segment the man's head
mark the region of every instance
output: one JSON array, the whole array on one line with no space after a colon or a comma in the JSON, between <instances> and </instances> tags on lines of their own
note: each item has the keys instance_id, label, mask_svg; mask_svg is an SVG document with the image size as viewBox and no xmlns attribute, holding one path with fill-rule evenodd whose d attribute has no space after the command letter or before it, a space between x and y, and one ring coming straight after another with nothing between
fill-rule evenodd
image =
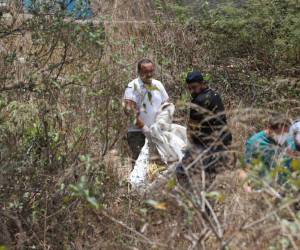
<instances>
[{"instance_id":1,"label":"man's head","mask_svg":"<svg viewBox=\"0 0 300 250\"><path fill-rule=\"evenodd\" d=\"M193 72L188 73L186 79L187 86L190 93L193 98L197 97L202 91L208 87L207 83L204 79L202 73L197 71L193 71Z\"/></svg>"},{"instance_id":2,"label":"man's head","mask_svg":"<svg viewBox=\"0 0 300 250\"><path fill-rule=\"evenodd\" d=\"M279 145L283 145L286 141L288 137L289 128L291 124L291 120L286 117L282 115L276 114L274 116L273 114L269 120L268 125L269 136L270 135Z\"/></svg>"},{"instance_id":3,"label":"man's head","mask_svg":"<svg viewBox=\"0 0 300 250\"><path fill-rule=\"evenodd\" d=\"M155 66L153 62L149 59L143 59L138 62L137 70L140 77L143 82L147 84L151 84L151 82L155 72Z\"/></svg>"}]
</instances>

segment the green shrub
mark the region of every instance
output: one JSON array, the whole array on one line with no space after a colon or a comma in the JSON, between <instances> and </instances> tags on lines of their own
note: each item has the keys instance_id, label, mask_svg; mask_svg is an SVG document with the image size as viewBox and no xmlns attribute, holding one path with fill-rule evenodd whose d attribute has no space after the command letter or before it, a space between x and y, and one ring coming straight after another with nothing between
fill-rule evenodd
<instances>
[{"instance_id":1,"label":"green shrub","mask_svg":"<svg viewBox=\"0 0 300 250\"><path fill-rule=\"evenodd\" d=\"M299 63L300 57L300 6L297 0L280 1L276 0L261 1L259 0L250 0L240 5L235 4L230 1L226 1L214 8L199 16L200 27L208 38L208 42L211 49L216 49L215 55L220 59L228 57L241 57L248 58L255 61L259 68L265 70L284 70L288 67L290 68L295 66Z\"/></svg>"}]
</instances>

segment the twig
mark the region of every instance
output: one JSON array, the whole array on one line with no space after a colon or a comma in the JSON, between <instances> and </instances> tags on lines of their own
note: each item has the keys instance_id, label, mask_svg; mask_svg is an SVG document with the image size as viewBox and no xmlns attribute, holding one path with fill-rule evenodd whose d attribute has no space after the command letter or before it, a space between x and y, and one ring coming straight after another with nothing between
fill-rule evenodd
<instances>
[{"instance_id":1,"label":"twig","mask_svg":"<svg viewBox=\"0 0 300 250\"><path fill-rule=\"evenodd\" d=\"M156 242L155 241L148 238L136 230L130 227L123 222L119 220L118 220L113 217L109 215L104 211L101 211L101 214L110 220L119 225L130 231L135 234L142 239L147 243L151 245L156 246L167 247L166 245ZM101 222L102 221L100 216L94 210L94 213L99 221Z\"/></svg>"},{"instance_id":2,"label":"twig","mask_svg":"<svg viewBox=\"0 0 300 250\"><path fill-rule=\"evenodd\" d=\"M263 217L255 221L248 224L246 224L246 220L247 221L246 219L243 224L238 228L234 234L232 234L230 238L226 240L223 245L224 247L228 245L234 238L237 233L247 230L252 227L263 222L267 219L274 215L275 214L279 211L290 206L292 204L300 201L300 195L299 197L290 201L276 209L272 211Z\"/></svg>"},{"instance_id":3,"label":"twig","mask_svg":"<svg viewBox=\"0 0 300 250\"><path fill-rule=\"evenodd\" d=\"M43 240L43 248L46 249L46 242L47 226L47 217L48 201L48 194L46 190L45 205L44 220L44 225Z\"/></svg>"},{"instance_id":4,"label":"twig","mask_svg":"<svg viewBox=\"0 0 300 250\"><path fill-rule=\"evenodd\" d=\"M210 204L206 198L204 198L206 206L208 207L216 224L217 230L217 234L219 239L222 239L223 237L223 232L219 221L217 217Z\"/></svg>"}]
</instances>

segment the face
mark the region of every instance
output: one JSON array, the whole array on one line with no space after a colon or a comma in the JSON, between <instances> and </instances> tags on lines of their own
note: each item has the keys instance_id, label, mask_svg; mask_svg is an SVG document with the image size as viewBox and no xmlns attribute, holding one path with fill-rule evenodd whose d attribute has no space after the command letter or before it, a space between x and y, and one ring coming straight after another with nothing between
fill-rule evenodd
<instances>
[{"instance_id":1,"label":"face","mask_svg":"<svg viewBox=\"0 0 300 250\"><path fill-rule=\"evenodd\" d=\"M188 85L188 89L192 97L194 98L202 92L205 87L206 86L202 83L198 82L193 82L195 83L189 83Z\"/></svg>"},{"instance_id":2,"label":"face","mask_svg":"<svg viewBox=\"0 0 300 250\"><path fill-rule=\"evenodd\" d=\"M147 84L151 84L151 82L155 72L155 68L153 64L151 63L145 63L147 64L142 64L141 67L140 73L140 77L143 82Z\"/></svg>"},{"instance_id":3,"label":"face","mask_svg":"<svg viewBox=\"0 0 300 250\"><path fill-rule=\"evenodd\" d=\"M275 141L280 145L283 145L287 140L289 135L288 131L289 133L289 127L285 126L284 126L282 127L281 127L275 130L273 130L273 136L272 136Z\"/></svg>"},{"instance_id":4,"label":"face","mask_svg":"<svg viewBox=\"0 0 300 250\"><path fill-rule=\"evenodd\" d=\"M279 128L275 130L274 129L275 134L279 135L288 133L289 131L289 127L287 126L283 126Z\"/></svg>"}]
</instances>

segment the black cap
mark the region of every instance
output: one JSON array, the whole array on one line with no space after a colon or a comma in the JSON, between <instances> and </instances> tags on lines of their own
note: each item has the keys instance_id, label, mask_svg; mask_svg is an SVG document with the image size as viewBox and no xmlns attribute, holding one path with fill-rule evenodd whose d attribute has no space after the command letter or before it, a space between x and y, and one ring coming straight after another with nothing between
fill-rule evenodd
<instances>
[{"instance_id":1,"label":"black cap","mask_svg":"<svg viewBox=\"0 0 300 250\"><path fill-rule=\"evenodd\" d=\"M186 79L186 83L188 84L196 82L202 82L204 79L202 73L198 71L192 71L194 72L189 72L187 75Z\"/></svg>"}]
</instances>

